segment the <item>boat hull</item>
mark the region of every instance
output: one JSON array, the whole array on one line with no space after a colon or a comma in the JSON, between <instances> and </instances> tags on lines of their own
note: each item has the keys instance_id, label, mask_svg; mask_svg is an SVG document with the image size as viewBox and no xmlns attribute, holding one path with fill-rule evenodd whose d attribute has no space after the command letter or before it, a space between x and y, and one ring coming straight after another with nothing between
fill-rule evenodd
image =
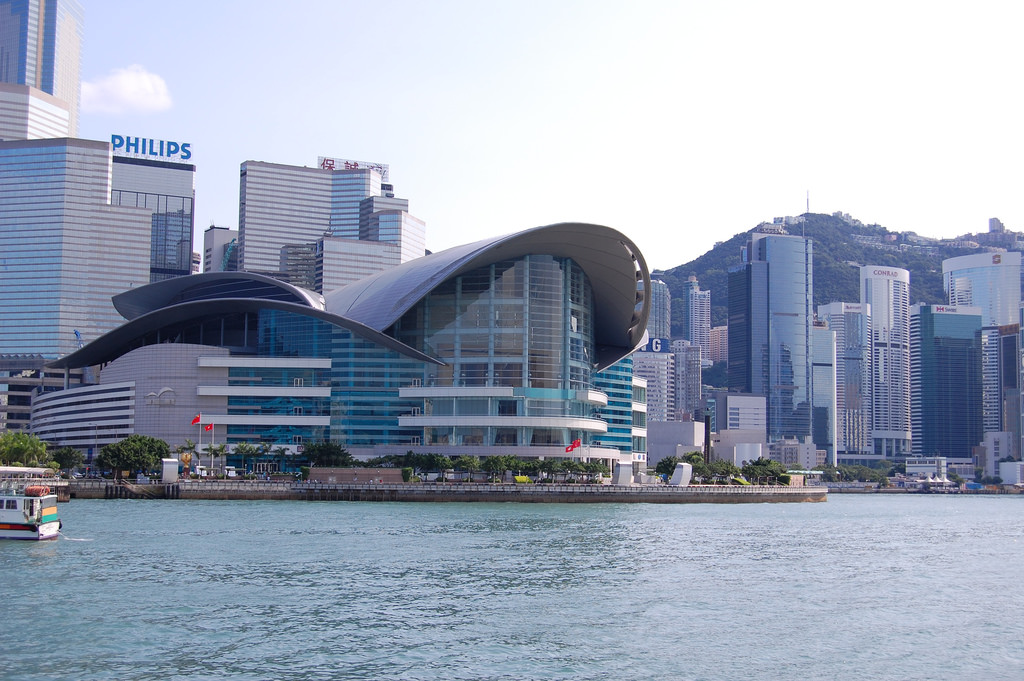
<instances>
[{"instance_id":1,"label":"boat hull","mask_svg":"<svg viewBox=\"0 0 1024 681\"><path fill-rule=\"evenodd\" d=\"M26 523L0 523L0 539L31 540L48 540L58 538L59 534L60 525L59 521L44 522L38 525Z\"/></svg>"}]
</instances>

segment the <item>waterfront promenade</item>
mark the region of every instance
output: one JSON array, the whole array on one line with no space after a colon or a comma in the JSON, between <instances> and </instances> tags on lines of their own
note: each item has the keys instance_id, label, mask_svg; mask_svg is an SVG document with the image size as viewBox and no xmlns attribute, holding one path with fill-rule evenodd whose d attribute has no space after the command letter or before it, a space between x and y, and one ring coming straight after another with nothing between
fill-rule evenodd
<instances>
[{"instance_id":1,"label":"waterfront promenade","mask_svg":"<svg viewBox=\"0 0 1024 681\"><path fill-rule=\"evenodd\" d=\"M411 483L339 483L239 480L183 480L175 483L119 484L112 480L75 480L70 483L70 498L145 498L231 500L383 501L403 502L507 502L530 503L662 503L671 504L694 503L772 503L825 502L829 491L824 487L744 486L691 485L684 487L657 485L462 483L415 482Z\"/></svg>"}]
</instances>

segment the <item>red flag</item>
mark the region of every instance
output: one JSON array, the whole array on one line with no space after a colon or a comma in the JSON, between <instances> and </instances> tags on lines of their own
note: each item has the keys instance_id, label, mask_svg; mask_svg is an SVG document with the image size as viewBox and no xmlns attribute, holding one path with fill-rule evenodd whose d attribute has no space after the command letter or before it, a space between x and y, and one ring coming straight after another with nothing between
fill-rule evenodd
<instances>
[{"instance_id":1,"label":"red flag","mask_svg":"<svg viewBox=\"0 0 1024 681\"><path fill-rule=\"evenodd\" d=\"M574 448L577 448L581 446L581 440L579 439L575 439L572 444Z\"/></svg>"},{"instance_id":2,"label":"red flag","mask_svg":"<svg viewBox=\"0 0 1024 681\"><path fill-rule=\"evenodd\" d=\"M213 429L214 425L211 423L212 424L208 424L204 427L206 431L210 431Z\"/></svg>"},{"instance_id":3,"label":"red flag","mask_svg":"<svg viewBox=\"0 0 1024 681\"><path fill-rule=\"evenodd\" d=\"M570 452L575 448L571 445L565 447L565 452L568 453Z\"/></svg>"},{"instance_id":4,"label":"red flag","mask_svg":"<svg viewBox=\"0 0 1024 681\"><path fill-rule=\"evenodd\" d=\"M193 419L191 422L191 425L195 425L199 423L201 419L201 414L197 414Z\"/></svg>"}]
</instances>

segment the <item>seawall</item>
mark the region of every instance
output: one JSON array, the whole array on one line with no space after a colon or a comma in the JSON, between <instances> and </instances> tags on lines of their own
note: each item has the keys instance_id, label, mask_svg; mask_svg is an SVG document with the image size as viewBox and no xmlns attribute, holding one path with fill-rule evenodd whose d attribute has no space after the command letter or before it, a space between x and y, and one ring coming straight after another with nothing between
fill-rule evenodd
<instances>
[{"instance_id":1,"label":"seawall","mask_svg":"<svg viewBox=\"0 0 1024 681\"><path fill-rule=\"evenodd\" d=\"M407 502L506 502L529 503L783 503L827 501L828 490L824 487L728 486L695 485L684 487L661 485L585 485L454 483L338 483L254 481L183 481L167 484L118 484L108 480L72 481L70 498L148 498L236 500L378 501Z\"/></svg>"}]
</instances>

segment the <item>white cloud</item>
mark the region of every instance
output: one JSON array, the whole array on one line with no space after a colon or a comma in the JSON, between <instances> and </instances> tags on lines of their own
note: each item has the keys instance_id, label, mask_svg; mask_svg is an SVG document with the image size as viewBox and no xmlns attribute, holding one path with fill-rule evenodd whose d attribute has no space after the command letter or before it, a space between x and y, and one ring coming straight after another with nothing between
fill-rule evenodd
<instances>
[{"instance_id":1,"label":"white cloud","mask_svg":"<svg viewBox=\"0 0 1024 681\"><path fill-rule=\"evenodd\" d=\"M144 113L156 112L169 109L172 104L168 86L161 76L148 72L142 65L133 65L126 68L116 69L106 76L96 81L82 83L82 93L81 106L84 113L110 113L115 114L139 112Z\"/></svg>"}]
</instances>

